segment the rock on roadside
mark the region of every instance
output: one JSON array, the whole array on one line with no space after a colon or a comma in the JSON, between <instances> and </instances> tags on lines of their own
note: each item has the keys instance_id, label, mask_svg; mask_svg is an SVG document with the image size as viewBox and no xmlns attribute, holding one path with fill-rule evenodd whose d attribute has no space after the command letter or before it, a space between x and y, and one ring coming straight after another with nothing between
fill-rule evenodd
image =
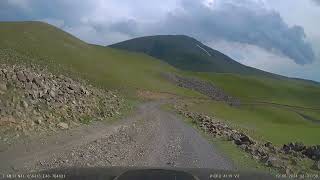
<instances>
[{"instance_id":1,"label":"rock on roadside","mask_svg":"<svg viewBox=\"0 0 320 180\"><path fill-rule=\"evenodd\" d=\"M61 129L65 129L64 130L69 128L68 124L66 123L61 122L56 125Z\"/></svg>"}]
</instances>

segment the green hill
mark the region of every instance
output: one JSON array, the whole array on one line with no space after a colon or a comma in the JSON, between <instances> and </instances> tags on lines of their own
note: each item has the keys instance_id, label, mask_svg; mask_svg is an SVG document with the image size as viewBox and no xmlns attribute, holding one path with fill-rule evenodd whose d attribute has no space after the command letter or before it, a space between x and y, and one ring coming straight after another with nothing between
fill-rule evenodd
<instances>
[{"instance_id":1,"label":"green hill","mask_svg":"<svg viewBox=\"0 0 320 180\"><path fill-rule=\"evenodd\" d=\"M312 81L290 78L266 72L240 64L227 56L202 44L202 43L191 37L180 35L160 35L158 36L152 36L137 38L112 45L110 47L136 52L144 53L161 60L179 69L184 70L183 75L195 76L208 81L222 88L230 94L240 98L244 101L262 101L300 106L315 107L320 107L320 103L314 99L320 99L320 93L319 84Z\"/></svg>"},{"instance_id":2,"label":"green hill","mask_svg":"<svg viewBox=\"0 0 320 180\"><path fill-rule=\"evenodd\" d=\"M186 101L193 104L190 109L192 111L203 112L214 116L248 132L251 136L261 139L268 140L278 145L289 142L296 141L301 141L308 144L319 144L319 128L320 118L319 114L320 110L320 88L319 83L305 80L290 78L266 72L240 64L225 55L206 46L194 39L186 36L152 36L133 39L109 46L109 47L144 53L159 59L181 70L180 75L198 78L209 82L224 90L228 94L240 99L242 103L241 107L235 108L230 106L223 102L194 100Z\"/></svg>"},{"instance_id":3,"label":"green hill","mask_svg":"<svg viewBox=\"0 0 320 180\"><path fill-rule=\"evenodd\" d=\"M250 75L261 75L273 77L281 77L260 70L243 65L235 61L229 57L218 51L212 49L193 38L187 36L181 35L161 35L157 36L153 36L137 38L112 45L109 47L131 51L137 52L141 52L162 60L175 67L179 69L188 71L205 72L230 73L234 73Z\"/></svg>"},{"instance_id":4,"label":"green hill","mask_svg":"<svg viewBox=\"0 0 320 180\"><path fill-rule=\"evenodd\" d=\"M55 27L42 22L0 22L0 62L13 63L17 61L24 63L34 63L43 65L54 71L58 71L62 73L66 73L70 76L77 77L79 76L87 80L96 85L106 88L118 89L125 92L124 94L134 95L136 89L143 89L164 92L176 93L182 95L198 96L198 94L186 89L180 88L166 81L161 75L162 72L177 72L177 70L166 64L147 55L108 48L102 46L90 45Z\"/></svg>"},{"instance_id":5,"label":"green hill","mask_svg":"<svg viewBox=\"0 0 320 180\"><path fill-rule=\"evenodd\" d=\"M260 77L227 73L212 73L190 72L185 72L184 75L193 77L195 76L199 78L210 82L216 85L221 88L229 94L236 97L240 98L242 102L263 102L274 103L293 106L298 106L310 108L316 108L320 109L320 102L317 100L320 99L320 86L312 82L290 79L277 79L265 77Z\"/></svg>"}]
</instances>

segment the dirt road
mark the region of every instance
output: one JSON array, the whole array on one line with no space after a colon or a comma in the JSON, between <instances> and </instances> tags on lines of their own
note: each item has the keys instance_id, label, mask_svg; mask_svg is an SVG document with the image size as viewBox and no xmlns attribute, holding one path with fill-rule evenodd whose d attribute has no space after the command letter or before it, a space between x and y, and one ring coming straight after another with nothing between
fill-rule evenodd
<instances>
[{"instance_id":1,"label":"dirt road","mask_svg":"<svg viewBox=\"0 0 320 180\"><path fill-rule=\"evenodd\" d=\"M136 111L129 117L118 121L110 125L101 122L97 122L89 126L84 126L80 128L62 132L57 135L49 137L39 137L27 142L22 142L0 153L0 172L21 172L41 170L60 167L86 167L125 166L172 167L195 168L211 168L229 170L234 169L232 163L194 129L183 122L179 117L172 113L162 110L159 102L151 102L140 105Z\"/></svg>"}]
</instances>

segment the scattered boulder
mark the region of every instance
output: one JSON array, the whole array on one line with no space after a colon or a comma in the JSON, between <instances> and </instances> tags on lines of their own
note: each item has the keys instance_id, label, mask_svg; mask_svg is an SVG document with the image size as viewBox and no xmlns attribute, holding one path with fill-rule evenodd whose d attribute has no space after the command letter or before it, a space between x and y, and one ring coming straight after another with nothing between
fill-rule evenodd
<instances>
[{"instance_id":1,"label":"scattered boulder","mask_svg":"<svg viewBox=\"0 0 320 180\"><path fill-rule=\"evenodd\" d=\"M263 157L268 156L268 152L263 146L259 146L256 150L257 154L261 157Z\"/></svg>"},{"instance_id":2,"label":"scattered boulder","mask_svg":"<svg viewBox=\"0 0 320 180\"><path fill-rule=\"evenodd\" d=\"M272 143L268 141L269 142L267 142L263 145L268 148L271 147L272 147Z\"/></svg>"},{"instance_id":3,"label":"scattered boulder","mask_svg":"<svg viewBox=\"0 0 320 180\"><path fill-rule=\"evenodd\" d=\"M61 122L56 125L61 129L68 129L69 127L67 123Z\"/></svg>"},{"instance_id":4,"label":"scattered boulder","mask_svg":"<svg viewBox=\"0 0 320 180\"><path fill-rule=\"evenodd\" d=\"M17 77L19 81L24 82L27 80L27 79L23 72L21 71L20 71L16 73L16 77Z\"/></svg>"},{"instance_id":5,"label":"scattered boulder","mask_svg":"<svg viewBox=\"0 0 320 180\"><path fill-rule=\"evenodd\" d=\"M174 74L167 73L162 75L164 76L164 77L181 87L191 89L199 92L215 100L219 101L223 101L227 102L230 106L240 106L241 104L240 100L237 98L231 96L226 93L221 89L217 87L213 84L196 78L191 78L179 76Z\"/></svg>"},{"instance_id":6,"label":"scattered boulder","mask_svg":"<svg viewBox=\"0 0 320 180\"><path fill-rule=\"evenodd\" d=\"M43 85L41 79L39 77L35 77L32 81L34 83L39 87L42 87Z\"/></svg>"},{"instance_id":7,"label":"scattered boulder","mask_svg":"<svg viewBox=\"0 0 320 180\"><path fill-rule=\"evenodd\" d=\"M267 160L266 165L270 167L280 168L285 167L285 162L284 162L278 158L273 156L270 156Z\"/></svg>"},{"instance_id":8,"label":"scattered boulder","mask_svg":"<svg viewBox=\"0 0 320 180\"><path fill-rule=\"evenodd\" d=\"M241 134L240 140L242 144L245 144L250 145L255 143L250 139L252 138L250 138L246 135L245 134Z\"/></svg>"},{"instance_id":9,"label":"scattered boulder","mask_svg":"<svg viewBox=\"0 0 320 180\"><path fill-rule=\"evenodd\" d=\"M42 120L41 119L37 119L36 121L35 119L35 123L39 125L42 124Z\"/></svg>"},{"instance_id":10,"label":"scattered boulder","mask_svg":"<svg viewBox=\"0 0 320 180\"><path fill-rule=\"evenodd\" d=\"M319 161L317 160L320 160L320 145L316 145L318 146L313 146L306 148L304 152L302 153L311 159Z\"/></svg>"},{"instance_id":11,"label":"scattered boulder","mask_svg":"<svg viewBox=\"0 0 320 180\"><path fill-rule=\"evenodd\" d=\"M55 98L56 94L52 89L49 93L49 95L53 98Z\"/></svg>"},{"instance_id":12,"label":"scattered boulder","mask_svg":"<svg viewBox=\"0 0 320 180\"><path fill-rule=\"evenodd\" d=\"M234 132L235 133L231 134L231 138L233 139L235 144L237 145L241 145L243 144L250 145L255 143L246 135L242 133Z\"/></svg>"},{"instance_id":13,"label":"scattered boulder","mask_svg":"<svg viewBox=\"0 0 320 180\"><path fill-rule=\"evenodd\" d=\"M4 81L3 83L0 79L0 91L4 92L7 91L7 85Z\"/></svg>"},{"instance_id":14,"label":"scattered boulder","mask_svg":"<svg viewBox=\"0 0 320 180\"><path fill-rule=\"evenodd\" d=\"M234 140L234 142L235 144L240 146L241 144L242 146L242 143L240 139L238 139Z\"/></svg>"},{"instance_id":15,"label":"scattered boulder","mask_svg":"<svg viewBox=\"0 0 320 180\"><path fill-rule=\"evenodd\" d=\"M248 147L246 144L243 144L239 146L241 150L242 149L243 151L247 151Z\"/></svg>"},{"instance_id":16,"label":"scattered boulder","mask_svg":"<svg viewBox=\"0 0 320 180\"><path fill-rule=\"evenodd\" d=\"M28 72L26 73L25 74L26 79L28 82L32 82L34 78L34 75L32 73Z\"/></svg>"},{"instance_id":17,"label":"scattered boulder","mask_svg":"<svg viewBox=\"0 0 320 180\"><path fill-rule=\"evenodd\" d=\"M301 142L296 142L298 143L294 143L292 149L295 151L300 152L306 149L306 146Z\"/></svg>"},{"instance_id":18,"label":"scattered boulder","mask_svg":"<svg viewBox=\"0 0 320 180\"><path fill-rule=\"evenodd\" d=\"M0 112L1 120L11 117L20 121L15 123L7 121L1 121L0 123L5 125L0 127L0 133L2 137L13 141L17 131L25 135L30 136L39 132L46 134L47 132L56 131L57 128L62 129L69 129L79 125L81 118L85 117L102 120L118 113L123 104L123 99L114 92L97 88L80 79L75 80L63 75L55 75L45 69L32 65L9 65L1 62L0 67L0 95L2 95L10 90L6 97L0 100ZM63 120L65 124L61 124L59 120Z\"/></svg>"},{"instance_id":19,"label":"scattered boulder","mask_svg":"<svg viewBox=\"0 0 320 180\"><path fill-rule=\"evenodd\" d=\"M282 148L283 152L287 154L290 152L290 146L289 146L285 144L284 144Z\"/></svg>"},{"instance_id":20,"label":"scattered boulder","mask_svg":"<svg viewBox=\"0 0 320 180\"><path fill-rule=\"evenodd\" d=\"M320 160L320 145L312 146L308 146L310 147L305 146L304 144L300 142L301 143L294 143L284 144L281 150L286 154L290 154L296 157L301 157L303 158L305 156L313 160Z\"/></svg>"},{"instance_id":21,"label":"scattered boulder","mask_svg":"<svg viewBox=\"0 0 320 180\"><path fill-rule=\"evenodd\" d=\"M320 171L320 161L315 161L313 167L313 169Z\"/></svg>"},{"instance_id":22,"label":"scattered boulder","mask_svg":"<svg viewBox=\"0 0 320 180\"><path fill-rule=\"evenodd\" d=\"M285 172L286 175L289 176L295 173L293 171L290 167L286 167Z\"/></svg>"},{"instance_id":23,"label":"scattered boulder","mask_svg":"<svg viewBox=\"0 0 320 180\"><path fill-rule=\"evenodd\" d=\"M21 101L21 106L24 108L28 108L29 104L28 106L28 103L24 100Z\"/></svg>"},{"instance_id":24,"label":"scattered boulder","mask_svg":"<svg viewBox=\"0 0 320 180\"><path fill-rule=\"evenodd\" d=\"M306 149L306 147L303 143L299 142L295 142L297 143L291 143L283 145L283 148L282 148L285 153L290 153L288 152L292 151L300 152Z\"/></svg>"}]
</instances>

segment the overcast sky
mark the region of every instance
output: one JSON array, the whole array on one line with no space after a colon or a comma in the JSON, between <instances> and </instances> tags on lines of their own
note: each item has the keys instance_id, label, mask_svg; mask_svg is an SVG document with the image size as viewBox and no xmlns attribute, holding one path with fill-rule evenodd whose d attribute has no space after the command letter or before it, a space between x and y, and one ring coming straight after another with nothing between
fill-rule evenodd
<instances>
[{"instance_id":1,"label":"overcast sky","mask_svg":"<svg viewBox=\"0 0 320 180\"><path fill-rule=\"evenodd\" d=\"M87 42L102 45L106 45L141 36L160 34L182 34L191 36L201 41L205 44L226 54L244 64L268 71L284 75L320 81L320 26L318 22L320 18L320 0L198 0L76 0L56 0L52 1L36 0L0 0L0 21L40 20L55 25Z\"/></svg>"}]
</instances>

